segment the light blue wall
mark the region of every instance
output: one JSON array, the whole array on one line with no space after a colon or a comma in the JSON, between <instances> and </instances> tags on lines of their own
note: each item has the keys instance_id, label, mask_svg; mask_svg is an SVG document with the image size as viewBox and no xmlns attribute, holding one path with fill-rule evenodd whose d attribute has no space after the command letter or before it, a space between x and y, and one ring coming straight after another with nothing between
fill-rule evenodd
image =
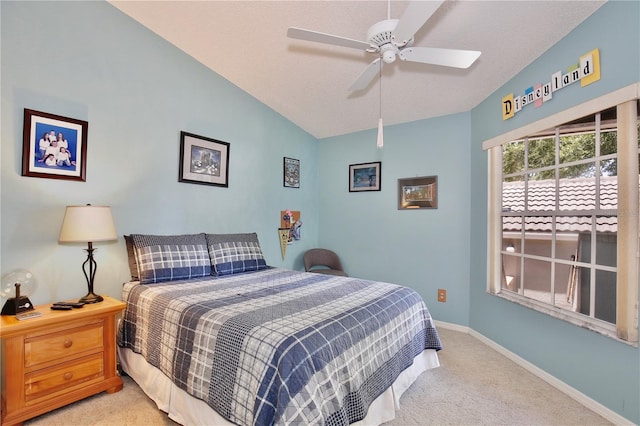
<instances>
[{"instance_id":1,"label":"light blue wall","mask_svg":"<svg viewBox=\"0 0 640 426\"><path fill-rule=\"evenodd\" d=\"M470 113L465 113L384 128L384 149L376 149L376 129L322 140L318 152L320 191L319 205L320 229L319 241L322 246L336 250L344 261L347 272L352 276L391 282L410 286L420 293L436 319L467 325L468 321L469 303L468 283L469 247L468 241L470 220L469 165ZM438 209L398 210L397 179L432 175L438 176ZM348 177L349 164L381 161L381 192L349 192ZM447 303L436 302L438 288L447 289Z\"/></svg>"},{"instance_id":2,"label":"light blue wall","mask_svg":"<svg viewBox=\"0 0 640 426\"><path fill-rule=\"evenodd\" d=\"M471 168L471 236L470 289L471 295L470 326L474 329L636 424L640 423L640 351L635 348L487 294L486 290L486 243L487 154L481 149L482 141L639 81L640 77L640 2L608 2L575 30L472 111ZM501 121L501 98L511 93L520 94L532 84L548 81L552 73L565 69L594 48L600 48L601 68L601 80L582 88L578 83L564 88L554 94L554 99L539 108L527 107L510 120Z\"/></svg>"},{"instance_id":3,"label":"light blue wall","mask_svg":"<svg viewBox=\"0 0 640 426\"><path fill-rule=\"evenodd\" d=\"M316 139L126 16L106 2L1 2L2 181L1 186L1 269L3 274L16 268L29 268L39 280L39 289L31 298L35 304L83 296L87 286L80 267L86 256L82 245L59 245L57 239L66 205L89 203L111 205L118 233L257 232L269 265L302 269L301 254L308 248L318 245ZM21 177L23 108L32 109L88 121L87 182ZM179 134L183 130L230 143L229 188L178 183ZM128 274L125 246L122 237L116 243L97 243L96 292L118 297ZM286 261L282 261L277 231L280 209L301 210L303 219L302 240L288 247ZM283 188L282 165L284 156L301 159L301 189Z\"/></svg>"}]
</instances>

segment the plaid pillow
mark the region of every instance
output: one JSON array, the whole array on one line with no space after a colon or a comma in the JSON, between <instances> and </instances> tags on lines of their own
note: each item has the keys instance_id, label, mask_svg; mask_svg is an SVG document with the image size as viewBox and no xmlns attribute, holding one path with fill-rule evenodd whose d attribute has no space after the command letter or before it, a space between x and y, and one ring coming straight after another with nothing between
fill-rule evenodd
<instances>
[{"instance_id":1,"label":"plaid pillow","mask_svg":"<svg viewBox=\"0 0 640 426\"><path fill-rule=\"evenodd\" d=\"M267 267L256 233L246 233L244 234L206 234L207 244L212 267L212 275L219 276L266 269Z\"/></svg>"},{"instance_id":2,"label":"plaid pillow","mask_svg":"<svg viewBox=\"0 0 640 426\"><path fill-rule=\"evenodd\" d=\"M133 245L133 241L131 235L123 235L126 244L128 259L128 263L131 275L131 281L138 281L138 267L135 255L135 249Z\"/></svg>"},{"instance_id":3,"label":"plaid pillow","mask_svg":"<svg viewBox=\"0 0 640 426\"><path fill-rule=\"evenodd\" d=\"M138 272L138 276L141 284L146 284L166 281L187 279L211 275L211 265L207 248L207 242L203 234L164 236L133 234L131 235Z\"/></svg>"}]
</instances>

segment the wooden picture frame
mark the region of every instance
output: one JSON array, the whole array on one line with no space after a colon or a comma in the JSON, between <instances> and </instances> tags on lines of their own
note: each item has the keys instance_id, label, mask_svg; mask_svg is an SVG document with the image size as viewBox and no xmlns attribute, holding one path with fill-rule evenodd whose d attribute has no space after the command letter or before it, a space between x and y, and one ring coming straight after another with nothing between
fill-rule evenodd
<instances>
[{"instance_id":1,"label":"wooden picture frame","mask_svg":"<svg viewBox=\"0 0 640 426\"><path fill-rule=\"evenodd\" d=\"M283 157L283 186L290 188L300 188L300 160L286 157Z\"/></svg>"},{"instance_id":2,"label":"wooden picture frame","mask_svg":"<svg viewBox=\"0 0 640 426\"><path fill-rule=\"evenodd\" d=\"M183 131L180 132L180 152L179 175L179 182L228 187L230 145L229 143Z\"/></svg>"},{"instance_id":3,"label":"wooden picture frame","mask_svg":"<svg viewBox=\"0 0 640 426\"><path fill-rule=\"evenodd\" d=\"M86 181L86 158L88 122L81 120L29 109L24 109L22 176L82 181Z\"/></svg>"},{"instance_id":4,"label":"wooden picture frame","mask_svg":"<svg viewBox=\"0 0 640 426\"><path fill-rule=\"evenodd\" d=\"M369 163L349 164L349 192L381 191L381 162L371 162Z\"/></svg>"},{"instance_id":5,"label":"wooden picture frame","mask_svg":"<svg viewBox=\"0 0 640 426\"><path fill-rule=\"evenodd\" d=\"M424 177L406 178L398 179L398 210L419 209L437 209L438 201L438 193L437 176L422 176Z\"/></svg>"}]
</instances>

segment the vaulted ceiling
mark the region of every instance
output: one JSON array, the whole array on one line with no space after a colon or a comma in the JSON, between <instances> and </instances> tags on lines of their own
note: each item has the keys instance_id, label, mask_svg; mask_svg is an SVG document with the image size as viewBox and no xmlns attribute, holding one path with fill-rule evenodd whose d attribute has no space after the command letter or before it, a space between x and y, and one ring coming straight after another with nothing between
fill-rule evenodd
<instances>
[{"instance_id":1,"label":"vaulted ceiling","mask_svg":"<svg viewBox=\"0 0 640 426\"><path fill-rule=\"evenodd\" d=\"M375 128L381 110L385 126L467 111L473 108L571 31L600 7L605 1L446 1L415 35L414 46L475 50L483 52L480 57L468 70L401 61L383 65L381 82L377 78L362 91L350 92L349 87L376 56L360 50L287 38L287 27L295 26L366 42L367 29L376 22L386 19L389 9L391 18L399 18L407 6L405 1L348 1L212 1L162 0L124 1L108 0L117 8L316 137L322 138Z\"/></svg>"}]
</instances>

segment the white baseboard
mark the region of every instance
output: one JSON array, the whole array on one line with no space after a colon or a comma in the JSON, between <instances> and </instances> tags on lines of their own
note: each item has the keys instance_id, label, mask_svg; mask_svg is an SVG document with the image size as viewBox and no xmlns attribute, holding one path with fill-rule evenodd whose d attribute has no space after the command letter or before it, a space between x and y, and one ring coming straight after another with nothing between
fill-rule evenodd
<instances>
[{"instance_id":1,"label":"white baseboard","mask_svg":"<svg viewBox=\"0 0 640 426\"><path fill-rule=\"evenodd\" d=\"M468 334L470 334L470 331L469 327L463 326L456 324L434 320L434 322L437 328L442 328L460 332Z\"/></svg>"},{"instance_id":2,"label":"white baseboard","mask_svg":"<svg viewBox=\"0 0 640 426\"><path fill-rule=\"evenodd\" d=\"M631 426L635 424L584 394L512 352L476 331L468 327L446 322L434 321L436 327L466 333L471 335L533 374L594 412L616 425L627 425Z\"/></svg>"}]
</instances>

